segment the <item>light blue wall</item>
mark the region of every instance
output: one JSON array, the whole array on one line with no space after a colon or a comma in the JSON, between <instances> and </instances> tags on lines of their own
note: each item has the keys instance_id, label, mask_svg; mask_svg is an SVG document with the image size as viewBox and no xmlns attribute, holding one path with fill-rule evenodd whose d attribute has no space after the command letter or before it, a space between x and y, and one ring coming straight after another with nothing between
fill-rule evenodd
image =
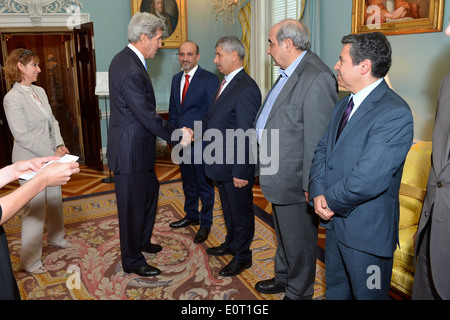
<instances>
[{"instance_id":1,"label":"light blue wall","mask_svg":"<svg viewBox=\"0 0 450 320\"><path fill-rule=\"evenodd\" d=\"M81 12L90 14L90 19L94 25L97 72L106 72L113 57L127 45L127 27L131 17L130 0L81 0L83 6ZM197 42L200 48L200 65L204 68L221 76L214 64L214 49L216 41L223 35L234 35L241 37L242 33L239 21L232 27L220 18L217 22L212 12L213 0L187 0L188 38ZM147 61L150 76L153 82L158 106L162 110L167 110L172 75L179 70L179 64L176 55L177 49L160 49L154 59ZM106 121L102 120L101 126L103 146L106 147ZM100 109L105 110L105 102L101 97L100 102ZM109 103L107 99L107 106L109 109Z\"/></svg>"},{"instance_id":2,"label":"light blue wall","mask_svg":"<svg viewBox=\"0 0 450 320\"><path fill-rule=\"evenodd\" d=\"M416 139L431 140L440 81L444 75L450 72L450 65L448 57L450 50L450 38L445 36L443 32L388 36L393 48L393 63L389 76L394 88L410 105L414 115ZM127 26L131 17L130 0L81 0L83 5L82 12L90 14L90 18L94 25L97 72L107 71L111 60L127 43ZM188 37L199 44L201 55L200 64L205 68L220 75L214 64L214 45L219 37L226 34L232 34L240 37L242 33L239 22L234 26L230 26L221 20L217 22L212 12L213 0L187 0ZM340 39L351 31L352 0L322 0L320 16L320 56L332 69L341 51ZM174 49L161 49L154 60L148 62L150 76L154 81L157 102L163 110L167 107L171 78L178 67ZM444 14L444 28L447 24L447 19L450 15L450 4L446 2ZM102 119L102 144L106 146L106 123ZM100 108L105 109L103 98L100 102Z\"/></svg>"},{"instance_id":3,"label":"light blue wall","mask_svg":"<svg viewBox=\"0 0 450 320\"><path fill-rule=\"evenodd\" d=\"M387 36L393 48L393 63L389 75L390 79L395 91L405 99L411 107L414 117L416 139L431 140L440 81L444 75L450 72L450 37L446 37L443 32L435 32L406 35ZM334 67L342 47L339 40L345 35L351 33L352 1L346 0L322 0L321 15L321 57L330 67ZM447 19L450 15L450 4L446 1L444 15L444 29L447 25Z\"/></svg>"}]
</instances>

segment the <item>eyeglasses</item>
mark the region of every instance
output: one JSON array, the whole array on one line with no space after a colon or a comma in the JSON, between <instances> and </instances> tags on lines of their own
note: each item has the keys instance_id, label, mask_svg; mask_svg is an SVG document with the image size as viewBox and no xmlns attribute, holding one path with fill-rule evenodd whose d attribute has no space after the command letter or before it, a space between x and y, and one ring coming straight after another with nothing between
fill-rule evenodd
<instances>
[{"instance_id":1,"label":"eyeglasses","mask_svg":"<svg viewBox=\"0 0 450 320\"><path fill-rule=\"evenodd\" d=\"M22 63L22 59L27 55L31 54L33 52L30 50L25 50L21 55L18 60L18 61Z\"/></svg>"}]
</instances>

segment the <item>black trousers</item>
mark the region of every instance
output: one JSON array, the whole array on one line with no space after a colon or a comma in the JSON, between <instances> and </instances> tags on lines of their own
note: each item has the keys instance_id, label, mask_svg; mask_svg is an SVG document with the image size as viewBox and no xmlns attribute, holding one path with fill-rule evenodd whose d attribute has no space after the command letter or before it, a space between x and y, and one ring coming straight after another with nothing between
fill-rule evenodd
<instances>
[{"instance_id":1,"label":"black trousers","mask_svg":"<svg viewBox=\"0 0 450 320\"><path fill-rule=\"evenodd\" d=\"M0 300L20 300L20 294L17 285L16 281L13 274L8 246L7 239L4 230L2 226L0 226ZM1 216L1 207L0 209L0 218Z\"/></svg>"},{"instance_id":2,"label":"black trousers","mask_svg":"<svg viewBox=\"0 0 450 320\"><path fill-rule=\"evenodd\" d=\"M123 268L125 272L138 269L147 263L141 251L151 244L151 237L155 221L160 185L154 170L149 171L151 172L132 174L115 174L115 183L119 223L121 254Z\"/></svg>"},{"instance_id":3,"label":"black trousers","mask_svg":"<svg viewBox=\"0 0 450 320\"><path fill-rule=\"evenodd\" d=\"M252 257L252 253L250 249L250 245L253 240L255 229L255 223L253 203L253 196L252 189L254 182L253 177L245 188L235 188L233 182L215 182L218 188L222 207L223 214L227 231L225 242L221 245L235 252L234 259L241 261L251 261Z\"/></svg>"},{"instance_id":4,"label":"black trousers","mask_svg":"<svg viewBox=\"0 0 450 320\"><path fill-rule=\"evenodd\" d=\"M214 187L211 180L206 177L203 164L186 164L182 163L179 165L183 183L183 189L185 196L185 202L184 209L186 213L186 218L193 220L200 220L200 224L201 228L210 228L212 224L213 216L214 199L215 195ZM201 201L202 207L201 211L199 211L199 200Z\"/></svg>"}]
</instances>

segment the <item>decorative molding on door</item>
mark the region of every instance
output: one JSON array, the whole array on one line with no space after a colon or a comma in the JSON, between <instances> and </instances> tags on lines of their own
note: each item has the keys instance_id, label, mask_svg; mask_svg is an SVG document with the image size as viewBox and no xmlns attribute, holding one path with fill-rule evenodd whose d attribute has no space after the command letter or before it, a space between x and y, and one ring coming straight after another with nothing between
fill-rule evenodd
<instances>
[{"instance_id":1,"label":"decorative molding on door","mask_svg":"<svg viewBox=\"0 0 450 320\"><path fill-rule=\"evenodd\" d=\"M15 27L58 27L67 26L70 30L83 23L90 21L88 13L81 13L82 3L77 0L0 0L0 28Z\"/></svg>"}]
</instances>

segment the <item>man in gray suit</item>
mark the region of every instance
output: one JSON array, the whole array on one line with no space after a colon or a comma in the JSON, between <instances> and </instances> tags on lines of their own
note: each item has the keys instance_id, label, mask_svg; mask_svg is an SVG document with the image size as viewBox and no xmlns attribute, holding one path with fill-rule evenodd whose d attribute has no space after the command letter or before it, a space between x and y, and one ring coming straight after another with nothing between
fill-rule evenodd
<instances>
[{"instance_id":1,"label":"man in gray suit","mask_svg":"<svg viewBox=\"0 0 450 320\"><path fill-rule=\"evenodd\" d=\"M441 81L438 106L432 140L432 165L428 180L427 193L418 227L415 251L418 258L415 275L412 299L426 300L430 299L450 299L450 282L447 268L450 264L450 251L447 246L450 241L450 192L448 187L450 183L450 125L450 73ZM446 36L450 36L450 24L445 31Z\"/></svg>"},{"instance_id":2,"label":"man in gray suit","mask_svg":"<svg viewBox=\"0 0 450 320\"><path fill-rule=\"evenodd\" d=\"M333 73L316 54L310 51L309 30L298 21L289 19L276 24L270 31L268 53L280 68L280 76L266 98L256 117L256 128L257 132L259 179L262 191L267 200L272 203L274 222L278 243L275 259L275 278L258 282L255 287L259 292L271 294L285 291L285 299L312 299L316 267L318 220L308 203L308 193L309 173L313 156L317 143L324 133L337 100L337 84ZM269 154L272 161L267 161Z\"/></svg>"}]
</instances>

